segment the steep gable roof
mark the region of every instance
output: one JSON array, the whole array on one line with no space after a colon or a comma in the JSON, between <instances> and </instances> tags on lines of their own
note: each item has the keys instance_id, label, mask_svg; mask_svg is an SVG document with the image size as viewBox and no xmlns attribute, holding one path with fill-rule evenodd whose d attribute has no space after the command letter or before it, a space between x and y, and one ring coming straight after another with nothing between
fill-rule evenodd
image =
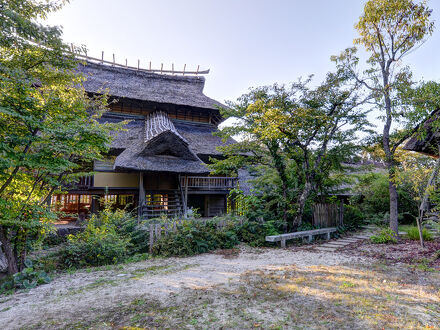
<instances>
[{"instance_id":1,"label":"steep gable roof","mask_svg":"<svg viewBox=\"0 0 440 330\"><path fill-rule=\"evenodd\" d=\"M438 145L440 144L440 132L438 128L434 128L434 121L438 121L440 117L440 108L432 113L428 119L423 123L422 130L413 135L406 143L403 148L403 149L417 152L431 156L438 157L439 155Z\"/></svg>"},{"instance_id":2,"label":"steep gable roof","mask_svg":"<svg viewBox=\"0 0 440 330\"><path fill-rule=\"evenodd\" d=\"M146 117L144 127L144 136L140 137L120 154L115 161L114 169L149 171L172 172L200 174L210 172L207 168L197 156L189 147L188 143L178 132L166 113L159 111L151 114Z\"/></svg>"},{"instance_id":3,"label":"steep gable roof","mask_svg":"<svg viewBox=\"0 0 440 330\"><path fill-rule=\"evenodd\" d=\"M78 72L82 73L86 79L83 84L86 91L92 93L103 93L107 91L111 96L165 104L171 104L195 107L205 109L214 110L218 110L218 107L224 107L224 105L210 98L203 94L205 79L201 77L166 75L152 73L86 62L86 65L78 65Z\"/></svg>"}]
</instances>

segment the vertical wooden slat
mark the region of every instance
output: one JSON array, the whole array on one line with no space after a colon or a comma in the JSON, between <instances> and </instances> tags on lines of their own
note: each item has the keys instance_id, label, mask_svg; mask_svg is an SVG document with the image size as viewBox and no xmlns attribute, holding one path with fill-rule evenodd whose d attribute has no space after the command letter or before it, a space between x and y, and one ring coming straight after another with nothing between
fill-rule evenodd
<instances>
[{"instance_id":1,"label":"vertical wooden slat","mask_svg":"<svg viewBox=\"0 0 440 330\"><path fill-rule=\"evenodd\" d=\"M149 227L149 232L150 230L149 235L150 239L149 244L149 250L151 254L154 242L154 228L153 224L150 224Z\"/></svg>"}]
</instances>

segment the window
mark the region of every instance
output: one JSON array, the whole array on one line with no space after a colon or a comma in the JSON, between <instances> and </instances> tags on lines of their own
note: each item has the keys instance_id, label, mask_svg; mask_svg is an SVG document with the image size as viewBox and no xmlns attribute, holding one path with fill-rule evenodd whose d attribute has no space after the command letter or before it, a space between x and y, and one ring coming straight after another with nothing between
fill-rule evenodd
<instances>
[{"instance_id":1,"label":"window","mask_svg":"<svg viewBox=\"0 0 440 330\"><path fill-rule=\"evenodd\" d=\"M91 211L91 206L92 196L88 195L72 194L60 194L52 196L51 202L51 206L54 211L62 212L67 214L61 218L64 220L76 220L77 216L84 217L89 215Z\"/></svg>"},{"instance_id":2,"label":"window","mask_svg":"<svg viewBox=\"0 0 440 330\"><path fill-rule=\"evenodd\" d=\"M127 207L130 208L134 207L135 201L135 196L131 194L123 194L115 195L117 194L112 194L110 195L105 195L103 198L103 202L106 203L110 203L112 204L112 208L117 209L123 209Z\"/></svg>"}]
</instances>

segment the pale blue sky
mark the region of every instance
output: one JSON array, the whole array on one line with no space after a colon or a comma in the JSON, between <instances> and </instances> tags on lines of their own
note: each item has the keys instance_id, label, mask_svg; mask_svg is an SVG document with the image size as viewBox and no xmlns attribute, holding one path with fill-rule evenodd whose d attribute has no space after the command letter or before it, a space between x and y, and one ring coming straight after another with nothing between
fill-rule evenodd
<instances>
[{"instance_id":1,"label":"pale blue sky","mask_svg":"<svg viewBox=\"0 0 440 330\"><path fill-rule=\"evenodd\" d=\"M63 26L65 41L87 45L90 55L100 57L103 49L108 60L115 53L117 61L123 62L127 57L130 65L136 66L138 57L144 66L150 61L158 68L162 62L167 69L174 63L176 69L182 69L185 62L188 69L195 69L199 63L202 68L210 68L211 72L206 78L205 94L220 101L235 99L250 87L276 83L294 82L299 77L314 74L318 80L333 68L329 57L351 46L356 33L353 27L363 8L364 0L182 0L73 0L64 9L50 16L49 24ZM432 37L418 50L406 59L418 78L440 80L440 26ZM440 15L440 0L430 0L430 7L434 10L433 17L438 23Z\"/></svg>"}]
</instances>

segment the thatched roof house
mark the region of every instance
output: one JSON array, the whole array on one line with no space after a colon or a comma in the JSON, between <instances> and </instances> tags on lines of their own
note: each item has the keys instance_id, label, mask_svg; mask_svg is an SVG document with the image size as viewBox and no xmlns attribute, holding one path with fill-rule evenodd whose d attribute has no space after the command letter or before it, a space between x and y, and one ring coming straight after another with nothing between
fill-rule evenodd
<instances>
[{"instance_id":1,"label":"thatched roof house","mask_svg":"<svg viewBox=\"0 0 440 330\"><path fill-rule=\"evenodd\" d=\"M435 157L439 157L440 133L440 128L437 123L433 123L439 121L440 117L440 108L432 113L430 117L422 125L422 129L408 140L403 148L403 149L407 150L414 151Z\"/></svg>"},{"instance_id":2,"label":"thatched roof house","mask_svg":"<svg viewBox=\"0 0 440 330\"><path fill-rule=\"evenodd\" d=\"M116 123L129 120L123 130L112 133L114 137L107 160L94 162L94 178L83 179L78 186L71 189L70 194L77 205L78 212L88 212L97 208L96 202L89 196L94 195L104 196L123 206L129 202L139 206L140 214L151 217L163 213L175 215L186 212L187 207L200 208L202 215L209 216L225 212L227 191L235 186L236 178L210 178L208 165L210 157L221 157L221 153L215 148L224 144L220 138L213 135L222 119L219 109L223 105L203 94L205 78L197 76L187 76L165 75L126 68L87 62L77 68L85 77L84 87L89 94L108 94L111 100L110 111L104 114L99 121ZM227 144L235 142L230 139Z\"/></svg>"},{"instance_id":3,"label":"thatched roof house","mask_svg":"<svg viewBox=\"0 0 440 330\"><path fill-rule=\"evenodd\" d=\"M78 70L85 75L87 79L84 83L85 90L91 93L101 93L106 92L111 96L117 98L124 98L146 102L156 105L181 106L185 106L199 109L212 110L217 113L218 107L223 107L224 105L204 95L203 92L205 81L204 77L165 75L103 65L89 62L87 65L81 65Z\"/></svg>"}]
</instances>

